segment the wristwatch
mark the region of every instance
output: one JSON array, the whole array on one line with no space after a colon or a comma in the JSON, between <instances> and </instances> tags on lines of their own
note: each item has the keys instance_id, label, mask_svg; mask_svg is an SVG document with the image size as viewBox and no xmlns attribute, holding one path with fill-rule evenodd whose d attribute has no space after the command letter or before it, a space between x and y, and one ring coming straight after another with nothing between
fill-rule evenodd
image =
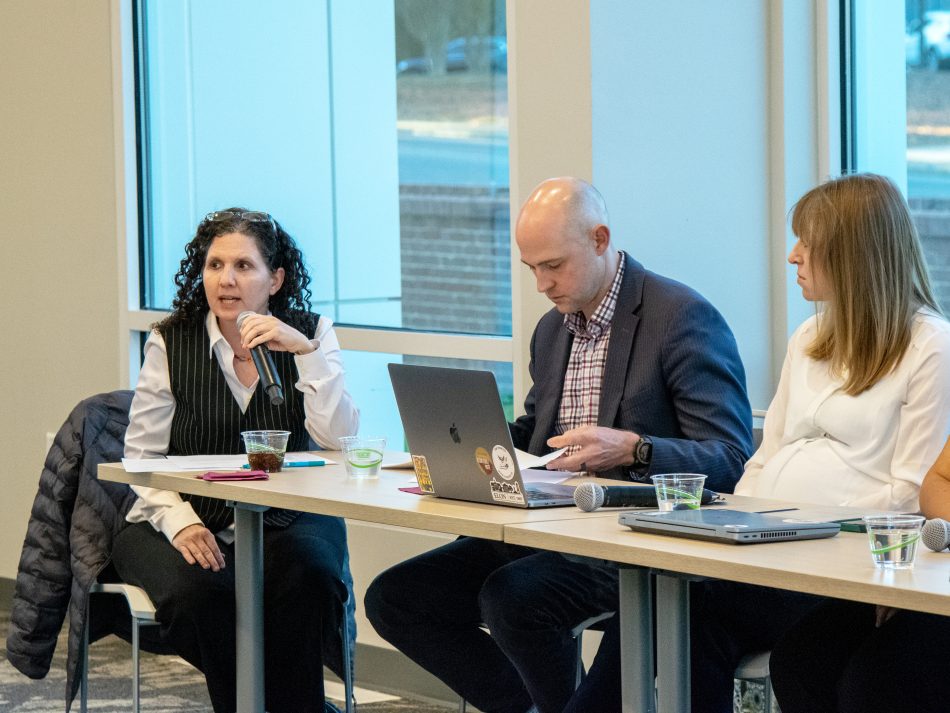
<instances>
[{"instance_id":1,"label":"wristwatch","mask_svg":"<svg viewBox=\"0 0 950 713\"><path fill-rule=\"evenodd\" d=\"M632 470L642 473L646 472L649 468L652 461L653 447L652 439L648 436L640 436L634 447L633 452L634 462L632 466Z\"/></svg>"}]
</instances>

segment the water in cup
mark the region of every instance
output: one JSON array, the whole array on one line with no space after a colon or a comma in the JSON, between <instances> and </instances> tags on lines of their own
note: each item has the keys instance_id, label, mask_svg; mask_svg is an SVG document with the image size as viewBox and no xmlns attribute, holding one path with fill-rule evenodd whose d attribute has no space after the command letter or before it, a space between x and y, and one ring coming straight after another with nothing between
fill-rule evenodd
<instances>
[{"instance_id":1,"label":"water in cup","mask_svg":"<svg viewBox=\"0 0 950 713\"><path fill-rule=\"evenodd\" d=\"M924 520L922 516L904 515L883 515L864 517L868 535L872 559L877 566L886 569L905 569L913 567L919 542L921 537L921 528Z\"/></svg>"},{"instance_id":2,"label":"water in cup","mask_svg":"<svg viewBox=\"0 0 950 713\"><path fill-rule=\"evenodd\" d=\"M675 473L651 476L657 495L658 509L662 512L700 508L704 484L706 476L702 474Z\"/></svg>"},{"instance_id":3,"label":"water in cup","mask_svg":"<svg viewBox=\"0 0 950 713\"><path fill-rule=\"evenodd\" d=\"M372 437L348 436L340 439L346 470L349 476L357 478L377 478L383 457L386 441L385 437Z\"/></svg>"}]
</instances>

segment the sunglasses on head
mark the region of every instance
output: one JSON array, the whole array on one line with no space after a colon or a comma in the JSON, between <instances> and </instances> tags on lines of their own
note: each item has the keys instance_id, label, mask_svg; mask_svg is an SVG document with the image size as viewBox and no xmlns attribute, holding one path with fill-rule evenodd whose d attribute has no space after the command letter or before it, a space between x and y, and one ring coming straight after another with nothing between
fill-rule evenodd
<instances>
[{"instance_id":1,"label":"sunglasses on head","mask_svg":"<svg viewBox=\"0 0 950 713\"><path fill-rule=\"evenodd\" d=\"M242 220L252 223L258 223L265 222L270 224L276 234L277 230L276 223L270 214L265 212L255 211L223 210L225 211L216 211L209 213L205 216L205 221L210 222L217 222L235 220Z\"/></svg>"}]
</instances>

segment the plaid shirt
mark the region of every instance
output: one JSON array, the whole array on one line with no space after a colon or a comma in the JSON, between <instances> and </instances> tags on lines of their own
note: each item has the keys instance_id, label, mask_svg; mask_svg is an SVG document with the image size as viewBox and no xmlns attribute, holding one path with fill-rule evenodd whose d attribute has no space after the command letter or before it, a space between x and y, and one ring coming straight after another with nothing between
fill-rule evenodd
<instances>
[{"instance_id":1,"label":"plaid shirt","mask_svg":"<svg viewBox=\"0 0 950 713\"><path fill-rule=\"evenodd\" d=\"M579 311L564 316L564 326L575 336L565 374L562 395L556 425L556 433L561 434L570 429L586 425L597 425L601 387L606 363L611 324L615 311L625 266L625 252L619 251L619 266L608 293L589 320L585 320L584 313ZM568 454L577 450L578 446L568 447Z\"/></svg>"}]
</instances>

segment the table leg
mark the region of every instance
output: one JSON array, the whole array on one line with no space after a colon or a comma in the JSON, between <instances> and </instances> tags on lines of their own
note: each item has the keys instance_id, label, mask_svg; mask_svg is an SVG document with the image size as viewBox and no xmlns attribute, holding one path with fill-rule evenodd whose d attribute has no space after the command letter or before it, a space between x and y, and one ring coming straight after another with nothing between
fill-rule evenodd
<instances>
[{"instance_id":1,"label":"table leg","mask_svg":"<svg viewBox=\"0 0 950 713\"><path fill-rule=\"evenodd\" d=\"M263 653L264 647L263 602L263 511L269 508L243 503L232 503L235 515L235 559L236 635L237 713L264 713L264 670Z\"/></svg>"},{"instance_id":2,"label":"table leg","mask_svg":"<svg viewBox=\"0 0 950 713\"><path fill-rule=\"evenodd\" d=\"M621 567L619 574L619 613L622 678L622 713L655 713L654 657L652 625L653 621L652 584L650 571L643 568Z\"/></svg>"},{"instance_id":3,"label":"table leg","mask_svg":"<svg viewBox=\"0 0 950 713\"><path fill-rule=\"evenodd\" d=\"M659 713L690 713L690 642L689 619L689 580L666 573L657 573L657 681Z\"/></svg>"}]
</instances>

